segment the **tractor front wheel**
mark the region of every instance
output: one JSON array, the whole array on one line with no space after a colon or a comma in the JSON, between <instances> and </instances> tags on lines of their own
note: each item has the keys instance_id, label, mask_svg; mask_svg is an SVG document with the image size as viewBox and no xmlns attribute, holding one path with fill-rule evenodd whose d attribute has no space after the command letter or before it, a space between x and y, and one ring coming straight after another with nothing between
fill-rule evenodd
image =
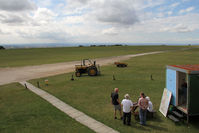
<instances>
[{"instance_id":1,"label":"tractor front wheel","mask_svg":"<svg viewBox=\"0 0 199 133\"><path fill-rule=\"evenodd\" d=\"M76 77L80 77L81 75L81 73L79 72L77 72L75 73Z\"/></svg>"}]
</instances>

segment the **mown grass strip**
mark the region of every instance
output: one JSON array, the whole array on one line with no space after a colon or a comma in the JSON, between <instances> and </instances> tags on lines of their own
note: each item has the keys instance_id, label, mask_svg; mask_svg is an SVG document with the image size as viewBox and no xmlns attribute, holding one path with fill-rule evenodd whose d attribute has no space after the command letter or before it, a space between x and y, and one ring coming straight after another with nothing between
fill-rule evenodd
<instances>
[{"instance_id":1,"label":"mown grass strip","mask_svg":"<svg viewBox=\"0 0 199 133\"><path fill-rule=\"evenodd\" d=\"M37 96L33 93L26 89L24 87L17 83L13 83L8 85L0 86L0 132L3 133L48 133L52 132L67 133L75 132L80 133L78 132L87 133L92 133L93 131L86 127L80 124L57 109L48 103L44 100Z\"/></svg>"},{"instance_id":2,"label":"mown grass strip","mask_svg":"<svg viewBox=\"0 0 199 133\"><path fill-rule=\"evenodd\" d=\"M96 58L114 56L132 54L147 52L153 51L168 50L178 49L184 47L188 47L186 46L110 46L108 47L74 47L54 48L39 48L19 49L13 49L1 50L0 53L0 67L12 67L21 66L34 65L49 64L54 63L71 61L80 60L86 58L92 58L90 59Z\"/></svg>"},{"instance_id":3,"label":"mown grass strip","mask_svg":"<svg viewBox=\"0 0 199 133\"><path fill-rule=\"evenodd\" d=\"M91 77L85 76L78 78L71 82L70 78L72 73L59 75L58 76L48 77L49 82L49 86L45 86L44 83L45 78L33 80L31 82L36 85L37 80L41 83L41 88L59 98L74 107L96 119L117 130L121 132L129 133L132 132L140 133L147 132L153 133L182 132L188 132L192 133L198 131L199 122L193 120L189 128L184 124L175 125L173 122L166 118L158 112L155 116L155 118L147 121L148 126L144 127L140 126L137 121L132 118L132 126L130 127L124 126L120 120L115 120L113 117L113 108L110 102L110 94L113 90L113 88L118 87L119 89L120 99L123 99L124 93L129 93L133 102L137 101L140 92L142 91L146 93L146 95L150 96L156 110L158 111L159 106L163 90L165 86L165 71L166 65L173 64L199 64L199 49L190 49L192 50L170 52L156 55L150 55L133 58L125 62L129 64L127 68L118 68L113 65L107 66L101 68L102 75L97 77ZM116 80L112 80L113 73L114 73ZM153 76L154 81L150 79L151 73Z\"/></svg>"}]
</instances>

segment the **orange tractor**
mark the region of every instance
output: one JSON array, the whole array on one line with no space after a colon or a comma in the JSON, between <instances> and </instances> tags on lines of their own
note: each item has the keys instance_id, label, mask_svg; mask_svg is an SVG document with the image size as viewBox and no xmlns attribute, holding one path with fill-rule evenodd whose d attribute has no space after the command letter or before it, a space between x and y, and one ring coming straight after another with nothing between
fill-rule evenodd
<instances>
[{"instance_id":1,"label":"orange tractor","mask_svg":"<svg viewBox=\"0 0 199 133\"><path fill-rule=\"evenodd\" d=\"M93 61L89 59L84 59L81 61L81 65L75 65L75 73L76 77L80 77L81 75L86 73L87 74L90 76L95 76L100 75L100 66L98 65L96 65L96 61Z\"/></svg>"}]
</instances>

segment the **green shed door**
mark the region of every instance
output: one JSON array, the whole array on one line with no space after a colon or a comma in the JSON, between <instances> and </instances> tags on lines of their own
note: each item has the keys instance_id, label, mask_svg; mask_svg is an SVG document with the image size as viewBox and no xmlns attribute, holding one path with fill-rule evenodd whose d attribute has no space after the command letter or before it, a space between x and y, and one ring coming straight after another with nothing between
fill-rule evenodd
<instances>
[{"instance_id":1,"label":"green shed door","mask_svg":"<svg viewBox=\"0 0 199 133\"><path fill-rule=\"evenodd\" d=\"M199 106L198 102L199 98L199 75L191 74L193 75L189 75L189 113L190 115L194 115L199 114Z\"/></svg>"}]
</instances>

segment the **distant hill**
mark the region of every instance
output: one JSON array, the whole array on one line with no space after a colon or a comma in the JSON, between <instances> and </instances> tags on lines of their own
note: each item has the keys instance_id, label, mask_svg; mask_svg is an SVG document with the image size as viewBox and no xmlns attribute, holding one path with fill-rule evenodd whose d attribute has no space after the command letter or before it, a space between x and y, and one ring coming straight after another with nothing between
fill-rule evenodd
<instances>
[{"instance_id":1,"label":"distant hill","mask_svg":"<svg viewBox=\"0 0 199 133\"><path fill-rule=\"evenodd\" d=\"M6 49L10 49L27 48L41 48L58 47L84 47L89 46L91 47L102 46L100 47L105 46L128 46L126 45L131 46L129 45L136 46L145 46L154 45L152 46L157 45L166 46L171 45L169 46L173 45L177 46L184 45L184 46L191 45L199 45L199 44L170 44L154 43L120 43L122 44L116 43L41 43L37 44L5 44L2 46Z\"/></svg>"}]
</instances>

